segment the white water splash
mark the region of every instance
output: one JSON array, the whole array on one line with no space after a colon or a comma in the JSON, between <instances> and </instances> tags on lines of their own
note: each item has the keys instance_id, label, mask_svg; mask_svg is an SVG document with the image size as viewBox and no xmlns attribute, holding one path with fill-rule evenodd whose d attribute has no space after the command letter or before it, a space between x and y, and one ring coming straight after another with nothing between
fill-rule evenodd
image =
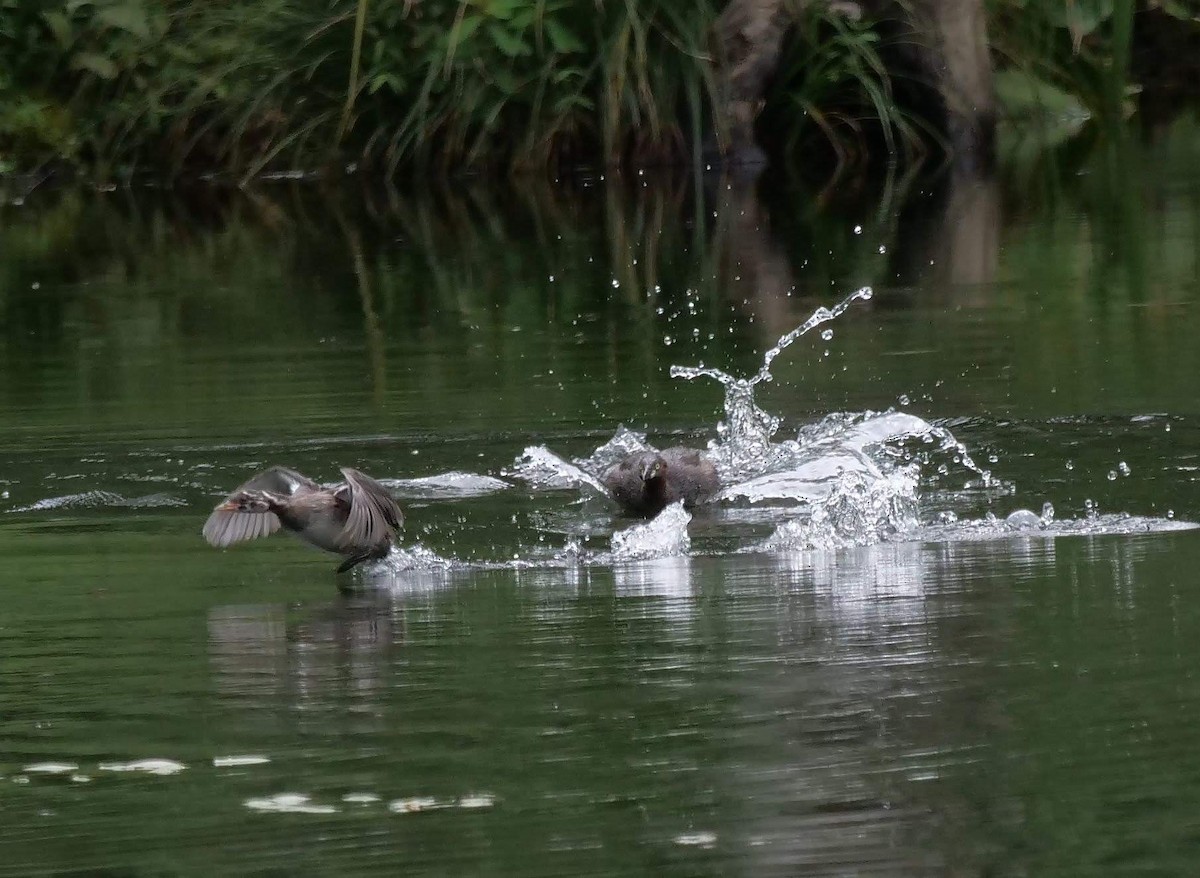
<instances>
[{"instance_id":1,"label":"white water splash","mask_svg":"<svg viewBox=\"0 0 1200 878\"><path fill-rule=\"evenodd\" d=\"M98 765L98 770L112 772L135 772L146 773L161 776L167 776L176 774L186 769L186 765L170 759L152 759L135 760L127 763L102 763Z\"/></svg>"},{"instance_id":2,"label":"white water splash","mask_svg":"<svg viewBox=\"0 0 1200 878\"><path fill-rule=\"evenodd\" d=\"M401 499L455 499L479 497L509 489L511 484L501 479L486 475L459 471L451 471L436 475L410 479L380 479L379 481L390 489Z\"/></svg>"},{"instance_id":3,"label":"white water splash","mask_svg":"<svg viewBox=\"0 0 1200 878\"><path fill-rule=\"evenodd\" d=\"M879 478L870 478L860 473L849 473L837 479L822 502L816 505L808 519L788 521L778 526L773 534L751 550L773 552L801 549L826 549L875 544L911 530L917 526L917 481L915 468L907 468Z\"/></svg>"},{"instance_id":4,"label":"white water splash","mask_svg":"<svg viewBox=\"0 0 1200 878\"><path fill-rule=\"evenodd\" d=\"M652 520L637 524L613 534L611 560L616 561L638 560L667 557L687 554L690 548L690 539L687 528L692 516L683 508L682 503L674 503L667 507Z\"/></svg>"},{"instance_id":5,"label":"white water splash","mask_svg":"<svg viewBox=\"0 0 1200 878\"><path fill-rule=\"evenodd\" d=\"M231 755L233 756L215 757L212 760L212 766L219 768L243 767L266 764L271 761L268 757L259 755Z\"/></svg>"},{"instance_id":6,"label":"white water splash","mask_svg":"<svg viewBox=\"0 0 1200 878\"><path fill-rule=\"evenodd\" d=\"M446 571L461 566L461 562L441 556L435 552L420 545L416 544L408 547L393 547L387 556L374 566L396 574L407 571Z\"/></svg>"},{"instance_id":7,"label":"white water splash","mask_svg":"<svg viewBox=\"0 0 1200 878\"><path fill-rule=\"evenodd\" d=\"M71 763L45 762L43 763L38 763L27 766L22 769L25 773L48 774L52 775L57 774L64 774L78 771L79 765Z\"/></svg>"},{"instance_id":8,"label":"white water splash","mask_svg":"<svg viewBox=\"0 0 1200 878\"><path fill-rule=\"evenodd\" d=\"M295 793L281 793L272 796L248 799L244 802L244 806L251 810L261 812L317 814L330 814L337 813L338 809L332 805L312 803L310 795Z\"/></svg>"},{"instance_id":9,"label":"white water splash","mask_svg":"<svg viewBox=\"0 0 1200 878\"><path fill-rule=\"evenodd\" d=\"M531 446L526 448L521 456L505 474L526 482L536 489L547 490L587 487L602 493L606 493L603 486L596 477L579 466L566 460L543 446Z\"/></svg>"},{"instance_id":10,"label":"white water splash","mask_svg":"<svg viewBox=\"0 0 1200 878\"><path fill-rule=\"evenodd\" d=\"M773 381L770 365L780 353L812 329L841 315L857 300L870 300L873 294L870 287L862 287L831 308L820 307L801 325L783 336L763 355L763 364L755 375L748 379L734 377L714 368L672 365L670 376L691 380L710 377L725 388L725 420L717 425L718 439L708 447L724 482L736 482L786 465L794 451L786 445L771 442L781 423L781 419L761 409L755 402L755 388L758 384Z\"/></svg>"}]
</instances>

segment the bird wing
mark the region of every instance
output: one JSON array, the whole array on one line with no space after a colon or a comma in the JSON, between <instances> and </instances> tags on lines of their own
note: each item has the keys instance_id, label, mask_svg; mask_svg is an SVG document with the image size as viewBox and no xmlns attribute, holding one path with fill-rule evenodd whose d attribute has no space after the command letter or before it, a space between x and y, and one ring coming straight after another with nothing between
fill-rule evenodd
<instances>
[{"instance_id":1,"label":"bird wing","mask_svg":"<svg viewBox=\"0 0 1200 878\"><path fill-rule=\"evenodd\" d=\"M365 545L376 546L390 539L391 531L400 528L403 523L403 514L390 492L379 482L352 468L341 468L350 490L350 507L346 523L339 538L343 546Z\"/></svg>"},{"instance_id":2,"label":"bird wing","mask_svg":"<svg viewBox=\"0 0 1200 878\"><path fill-rule=\"evenodd\" d=\"M211 546L225 548L235 543L254 539L272 534L280 529L281 524L277 516L271 512L254 513L216 509L210 515L203 528L202 534Z\"/></svg>"},{"instance_id":3,"label":"bird wing","mask_svg":"<svg viewBox=\"0 0 1200 878\"><path fill-rule=\"evenodd\" d=\"M304 492L320 490L320 486L313 480L294 470L280 466L274 466L255 475L233 491L228 499L241 492L251 490L261 491L288 496Z\"/></svg>"},{"instance_id":4,"label":"bird wing","mask_svg":"<svg viewBox=\"0 0 1200 878\"><path fill-rule=\"evenodd\" d=\"M285 496L319 490L317 483L296 471L278 465L256 474L229 494L210 515L201 532L210 545L220 548L224 548L238 542L250 540L269 535L279 530L282 524L273 512L254 513L220 509L221 505L229 502L244 491L258 491Z\"/></svg>"}]
</instances>

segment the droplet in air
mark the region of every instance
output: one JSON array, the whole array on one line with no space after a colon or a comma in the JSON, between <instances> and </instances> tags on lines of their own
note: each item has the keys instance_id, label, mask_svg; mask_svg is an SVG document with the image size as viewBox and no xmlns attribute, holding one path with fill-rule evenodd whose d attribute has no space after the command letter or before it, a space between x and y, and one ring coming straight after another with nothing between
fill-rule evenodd
<instances>
[{"instance_id":1,"label":"droplet in air","mask_svg":"<svg viewBox=\"0 0 1200 878\"><path fill-rule=\"evenodd\" d=\"M834 336L834 331L830 328L825 328L821 333L821 337L826 341L831 341Z\"/></svg>"}]
</instances>

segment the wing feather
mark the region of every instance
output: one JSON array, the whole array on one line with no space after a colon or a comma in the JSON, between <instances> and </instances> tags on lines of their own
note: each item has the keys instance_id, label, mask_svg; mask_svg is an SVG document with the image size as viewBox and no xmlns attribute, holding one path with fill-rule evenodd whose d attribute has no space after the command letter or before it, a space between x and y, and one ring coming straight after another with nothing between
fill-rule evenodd
<instances>
[{"instance_id":1,"label":"wing feather","mask_svg":"<svg viewBox=\"0 0 1200 878\"><path fill-rule=\"evenodd\" d=\"M272 512L250 513L235 511L225 511L218 509L211 513L203 528L203 535L210 545L220 548L225 548L235 543L250 540L269 535L279 530L281 525L277 516Z\"/></svg>"},{"instance_id":2,"label":"wing feather","mask_svg":"<svg viewBox=\"0 0 1200 878\"><path fill-rule=\"evenodd\" d=\"M403 514L395 500L385 487L375 480L352 468L341 468L350 490L350 508L346 523L339 539L343 546L363 545L377 546L390 540L393 530L399 529L403 523Z\"/></svg>"},{"instance_id":3,"label":"wing feather","mask_svg":"<svg viewBox=\"0 0 1200 878\"><path fill-rule=\"evenodd\" d=\"M277 516L271 512L256 513L222 510L218 508L211 513L202 530L203 536L214 547L225 548L235 543L255 539L272 534L280 529L281 524ZM257 491L286 496L320 490L317 483L300 473L287 467L275 466L253 476L229 494L223 502L228 502L240 493L246 491Z\"/></svg>"}]
</instances>

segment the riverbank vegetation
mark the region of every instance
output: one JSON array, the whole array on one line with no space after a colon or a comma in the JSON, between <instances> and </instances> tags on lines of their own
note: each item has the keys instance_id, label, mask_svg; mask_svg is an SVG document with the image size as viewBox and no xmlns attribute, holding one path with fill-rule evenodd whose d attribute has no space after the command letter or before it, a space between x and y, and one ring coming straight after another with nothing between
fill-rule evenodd
<instances>
[{"instance_id":1,"label":"riverbank vegetation","mask_svg":"<svg viewBox=\"0 0 1200 878\"><path fill-rule=\"evenodd\" d=\"M50 0L32 3L0 1L0 171L75 168L104 179L145 171L168 177L208 171L244 180L267 171L363 166L391 174L404 169L550 169L619 164L631 166L697 160L721 125L712 34L722 0L428 0L401 3L364 0L260 0L254 3L198 3L193 0ZM905 104L890 13L872 18L854 3L796 3L788 9L792 24L760 120L764 143L784 154L916 156L938 148L938 131L921 108ZM1132 112L1138 102L1137 83L1129 77L1141 21L1158 17L1195 30L1197 10L1183 0L1125 3L1109 0L988 0L989 28L1003 112L1015 119L1076 123L1095 114Z\"/></svg>"}]
</instances>

